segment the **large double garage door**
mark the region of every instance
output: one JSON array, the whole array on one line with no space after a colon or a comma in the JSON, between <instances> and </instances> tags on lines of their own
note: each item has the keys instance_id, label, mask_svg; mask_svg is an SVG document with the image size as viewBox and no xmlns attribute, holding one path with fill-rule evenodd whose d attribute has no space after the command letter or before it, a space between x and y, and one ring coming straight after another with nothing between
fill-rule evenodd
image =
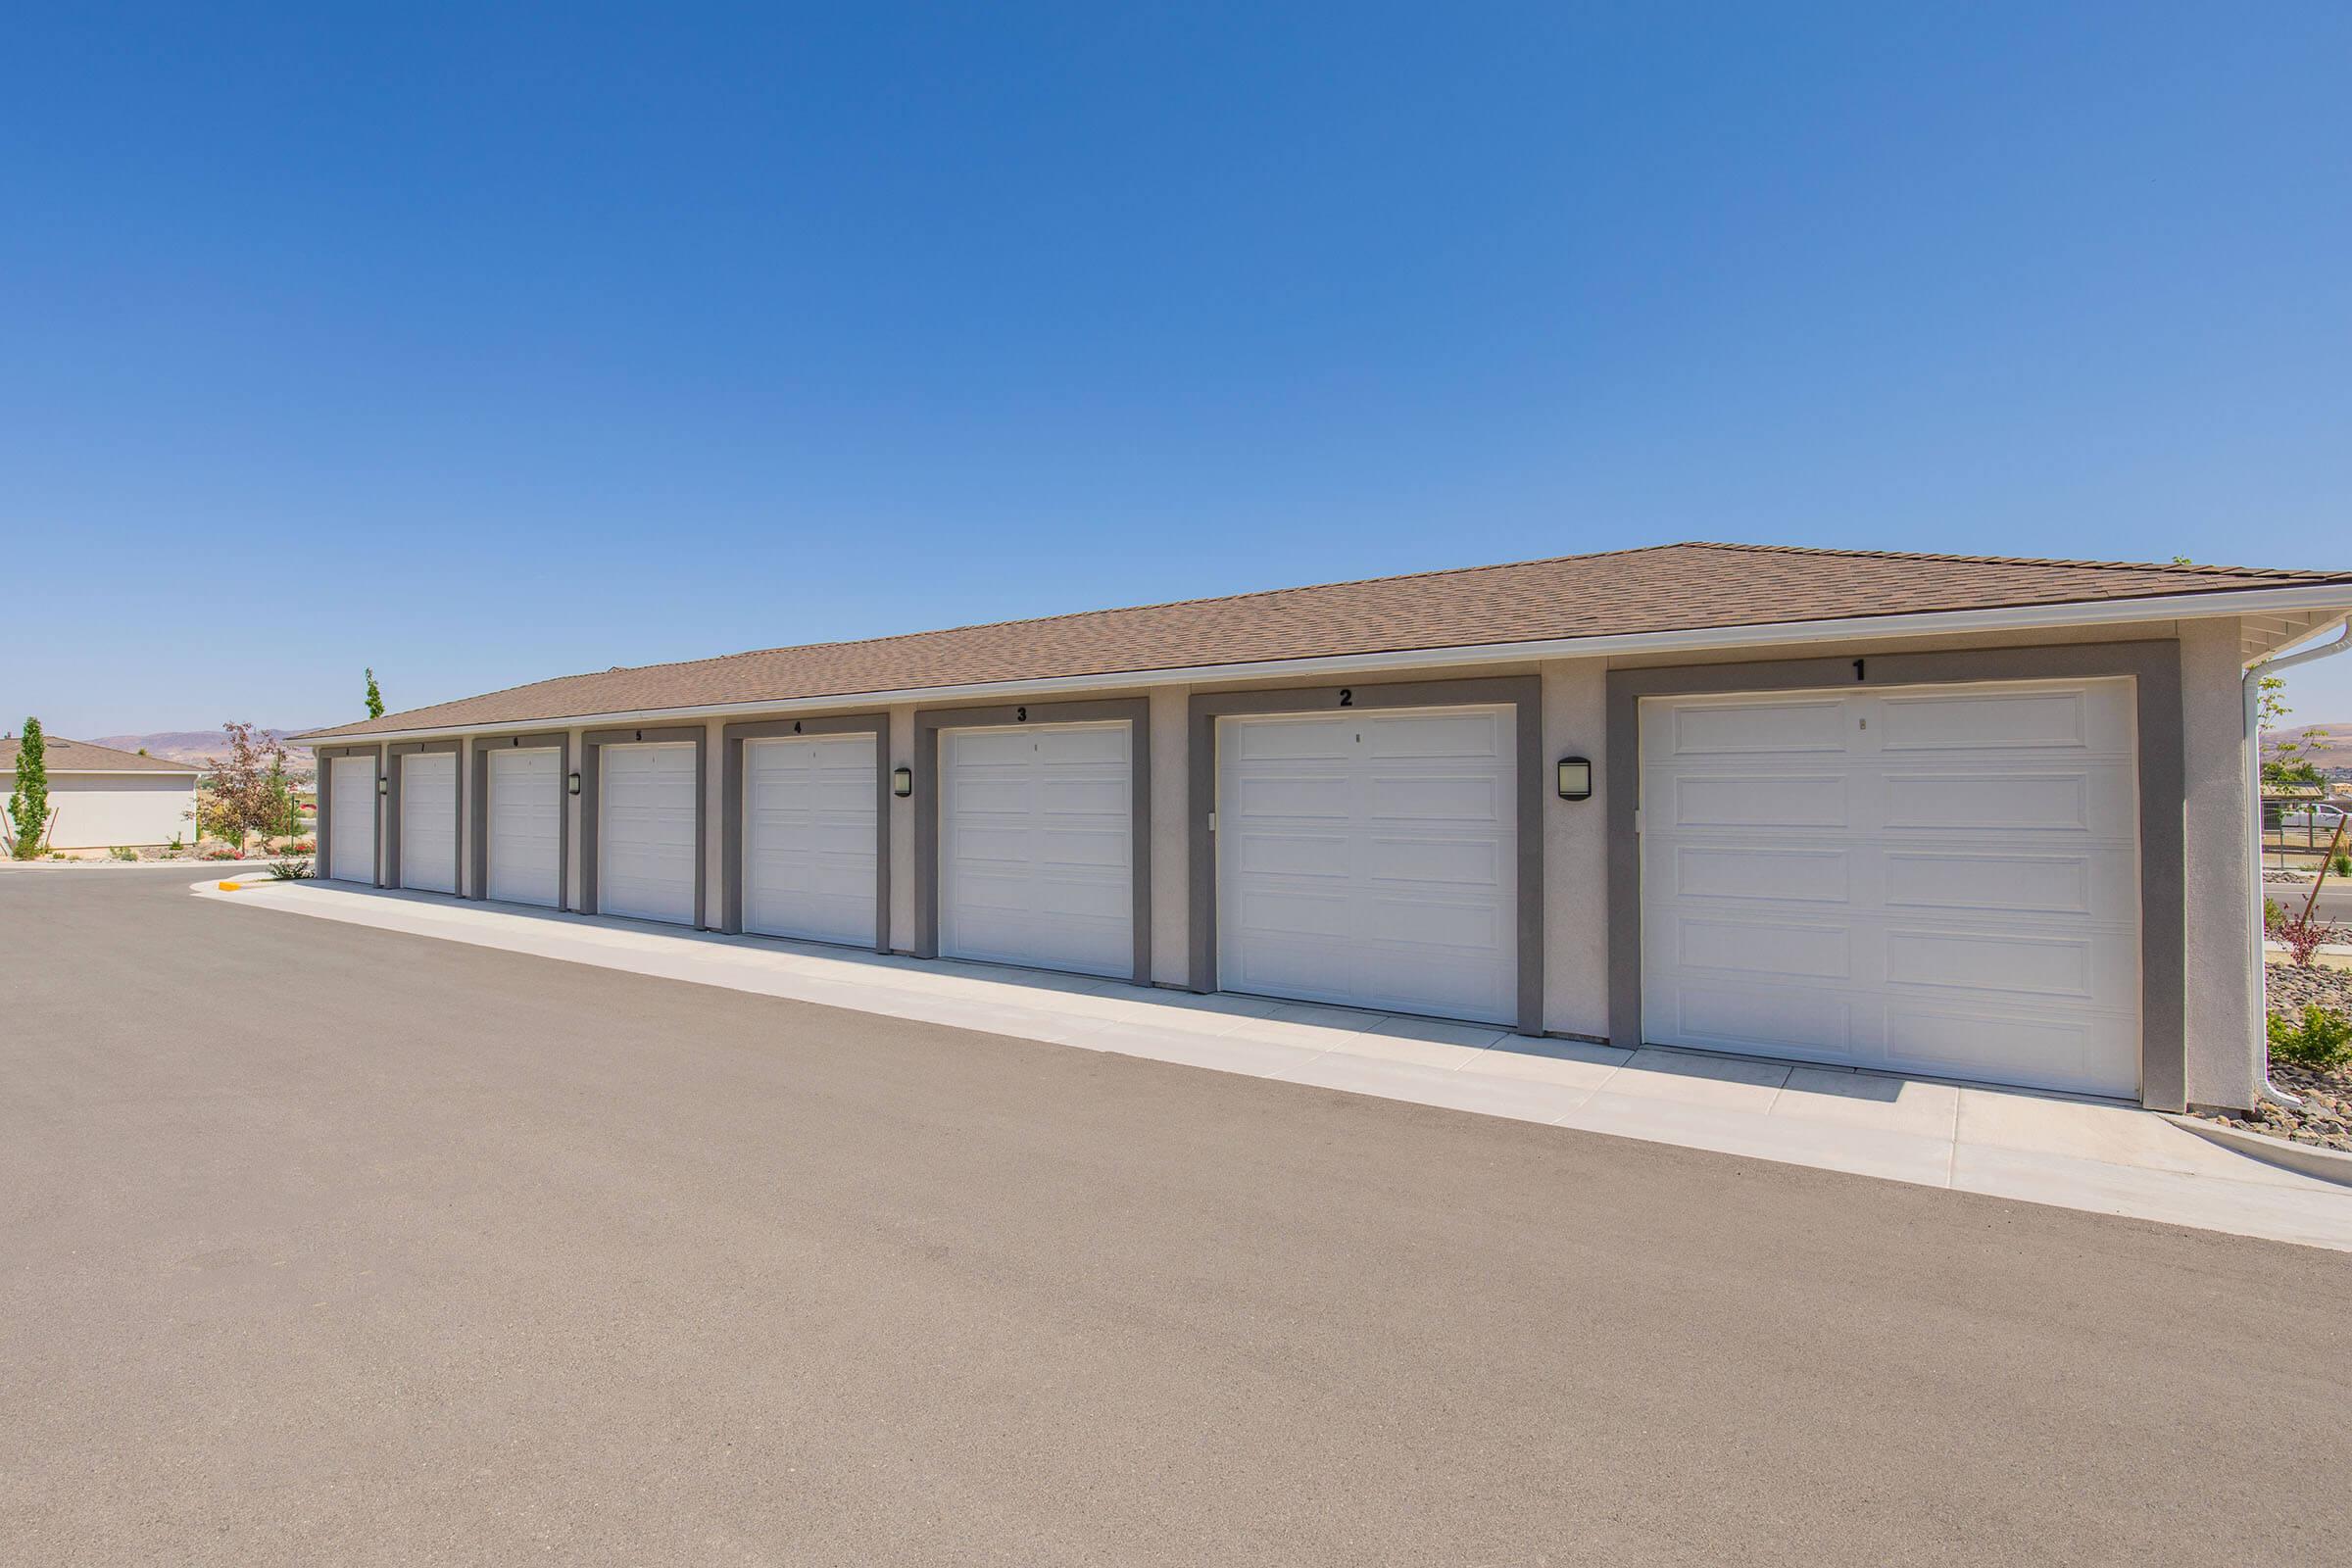
<instances>
[{"instance_id":1,"label":"large double garage door","mask_svg":"<svg viewBox=\"0 0 2352 1568\"><path fill-rule=\"evenodd\" d=\"M2131 683L2113 680L1646 700L1641 709L1643 1035L1659 1043L2128 1097L2139 1089L2139 911L2135 738Z\"/></svg>"}]
</instances>

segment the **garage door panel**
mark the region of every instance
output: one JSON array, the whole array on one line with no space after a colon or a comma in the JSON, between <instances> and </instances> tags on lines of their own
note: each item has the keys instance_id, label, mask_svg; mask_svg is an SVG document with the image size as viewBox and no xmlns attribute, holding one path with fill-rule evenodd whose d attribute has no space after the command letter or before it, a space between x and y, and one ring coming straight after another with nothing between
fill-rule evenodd
<instances>
[{"instance_id":1,"label":"garage door panel","mask_svg":"<svg viewBox=\"0 0 2352 1568\"><path fill-rule=\"evenodd\" d=\"M1091 875L1058 874L1051 869L1033 879L1049 892L1049 914L1087 921L1115 921L1123 924L1132 911L1132 894L1122 878L1116 880Z\"/></svg>"},{"instance_id":2,"label":"garage door panel","mask_svg":"<svg viewBox=\"0 0 2352 1568\"><path fill-rule=\"evenodd\" d=\"M1844 709L1838 701L1709 706L1701 703L1675 710L1667 731L1667 754L1679 759L1844 751Z\"/></svg>"},{"instance_id":3,"label":"garage door panel","mask_svg":"<svg viewBox=\"0 0 2352 1568\"><path fill-rule=\"evenodd\" d=\"M1036 742L1036 755L1048 770L1081 766L1098 766L1122 775L1129 758L1130 736L1126 725L1031 728L1027 732Z\"/></svg>"},{"instance_id":4,"label":"garage door panel","mask_svg":"<svg viewBox=\"0 0 2352 1568\"><path fill-rule=\"evenodd\" d=\"M1808 1059L1840 1060L1851 1058L1854 1049L1852 1010L1846 999L1835 993L1793 985L1734 989L1696 985L1683 988L1674 1000L1672 1024L1679 1039L1697 1047L1752 1052L1759 1046L1771 1047L1775 1053Z\"/></svg>"},{"instance_id":5,"label":"garage door panel","mask_svg":"<svg viewBox=\"0 0 2352 1568\"><path fill-rule=\"evenodd\" d=\"M1886 1010L1883 1064L1889 1069L1952 1077L2034 1082L2043 1087L2081 1093L2112 1093L2112 1063L2121 1055L2137 1050L2137 1021L2135 1015L2110 1013L2064 1019L2020 1014L1893 1006Z\"/></svg>"},{"instance_id":6,"label":"garage door panel","mask_svg":"<svg viewBox=\"0 0 2352 1568\"><path fill-rule=\"evenodd\" d=\"M1373 898L1363 900L1357 931L1365 941L1445 952L1449 961L1491 961L1494 954L1505 949L1514 924L1491 901L1448 903L1423 896L1410 901Z\"/></svg>"},{"instance_id":7,"label":"garage door panel","mask_svg":"<svg viewBox=\"0 0 2352 1568\"><path fill-rule=\"evenodd\" d=\"M1669 938L1680 967L1691 971L1743 972L1833 980L1847 980L1854 971L1852 949L1855 934L1844 925L1800 925L1784 922L1715 920L1686 917L1674 921Z\"/></svg>"},{"instance_id":8,"label":"garage door panel","mask_svg":"<svg viewBox=\"0 0 2352 1568\"><path fill-rule=\"evenodd\" d=\"M1436 823L1490 824L1499 821L1507 808L1503 794L1510 782L1490 772L1482 775L1401 775L1375 773L1366 778L1363 811L1371 817Z\"/></svg>"},{"instance_id":9,"label":"garage door panel","mask_svg":"<svg viewBox=\"0 0 2352 1568\"><path fill-rule=\"evenodd\" d=\"M1503 742L1499 727L1503 720L1496 710L1457 714L1436 713L1356 719L1351 727L1363 734L1363 751L1379 760L1493 759Z\"/></svg>"},{"instance_id":10,"label":"garage door panel","mask_svg":"<svg viewBox=\"0 0 2352 1568\"><path fill-rule=\"evenodd\" d=\"M1507 1024L1516 1013L1516 823L1511 709L1476 707L1323 717L1239 716L1218 721L1217 827L1218 972L1225 989Z\"/></svg>"},{"instance_id":11,"label":"garage door panel","mask_svg":"<svg viewBox=\"0 0 2352 1568\"><path fill-rule=\"evenodd\" d=\"M2089 779L2083 771L2008 773L1890 774L1886 780L1886 825L1891 829L1947 830L1980 827L2007 832L2059 831L2086 833L2092 830Z\"/></svg>"},{"instance_id":12,"label":"garage door panel","mask_svg":"<svg viewBox=\"0 0 2352 1568\"><path fill-rule=\"evenodd\" d=\"M1253 761L1283 760L1337 760L1349 756L1354 744L1344 720L1320 716L1259 719L1231 732L1238 759Z\"/></svg>"},{"instance_id":13,"label":"garage door panel","mask_svg":"<svg viewBox=\"0 0 2352 1568\"><path fill-rule=\"evenodd\" d=\"M869 767L858 770L860 776L847 777L819 776L810 788L812 810L819 814L871 820L875 813L875 784Z\"/></svg>"},{"instance_id":14,"label":"garage door panel","mask_svg":"<svg viewBox=\"0 0 2352 1568\"><path fill-rule=\"evenodd\" d=\"M1686 775L1669 779L1660 793L1669 804L1671 823L1685 827L1839 827L1849 820L1846 778L1837 775L1761 775L1726 773Z\"/></svg>"},{"instance_id":15,"label":"garage door panel","mask_svg":"<svg viewBox=\"0 0 2352 1568\"><path fill-rule=\"evenodd\" d=\"M1028 909L1032 898L1030 877L1020 873L994 873L968 863L958 872L956 903L962 910L994 913L1022 912Z\"/></svg>"},{"instance_id":16,"label":"garage door panel","mask_svg":"<svg viewBox=\"0 0 2352 1568\"><path fill-rule=\"evenodd\" d=\"M1389 1010L1473 1018L1494 1024L1508 1021L1494 1017L1495 998L1510 995L1515 966L1499 962L1466 962L1457 955L1445 955L1413 942L1362 950L1355 955L1356 980L1349 993L1359 1000L1354 1004Z\"/></svg>"},{"instance_id":17,"label":"garage door panel","mask_svg":"<svg viewBox=\"0 0 2352 1568\"><path fill-rule=\"evenodd\" d=\"M1008 776L975 771L959 779L956 808L959 816L973 820L994 817L1025 821L1030 810L1032 785L1027 775Z\"/></svg>"},{"instance_id":18,"label":"garage door panel","mask_svg":"<svg viewBox=\"0 0 2352 1568\"><path fill-rule=\"evenodd\" d=\"M1889 984L1985 992L2020 992L2090 1000L2093 994L2091 944L2085 940L1895 928L1886 933L1886 975Z\"/></svg>"},{"instance_id":19,"label":"garage door panel","mask_svg":"<svg viewBox=\"0 0 2352 1568\"><path fill-rule=\"evenodd\" d=\"M1642 708L1643 1010L1647 1038L1660 1042L2128 1096L2138 1088L2138 815L2130 684L2100 681L1847 694L1795 710L1782 700L1698 699L1699 723L1686 723L1675 700L1650 700ZM1801 731L1791 745L1818 745L1823 710L1838 712L1844 753L1835 768L1759 769L1713 751L1677 756L1696 735L1710 747L1770 748L1773 724L1791 715ZM1746 706L1759 723L1734 723L1725 710Z\"/></svg>"},{"instance_id":20,"label":"garage door panel","mask_svg":"<svg viewBox=\"0 0 2352 1568\"><path fill-rule=\"evenodd\" d=\"M1278 947L1285 943L1313 942L1319 949L1322 940L1345 940L1353 928L1353 898L1346 893L1253 888L1236 902L1235 910L1240 927L1254 939L1245 947L1246 955L1254 956L1262 945Z\"/></svg>"},{"instance_id":21,"label":"garage door panel","mask_svg":"<svg viewBox=\"0 0 2352 1568\"><path fill-rule=\"evenodd\" d=\"M1944 696L1887 696L1880 702L1882 751L1971 751L2011 748L2085 748L2090 740L2085 694L2078 691Z\"/></svg>"},{"instance_id":22,"label":"garage door panel","mask_svg":"<svg viewBox=\"0 0 2352 1568\"><path fill-rule=\"evenodd\" d=\"M1450 840L1429 837L1405 838L1394 835L1375 835L1376 863L1367 876L1369 886L1419 885L1435 892L1443 890L1498 890L1504 881L1503 847L1493 838Z\"/></svg>"},{"instance_id":23,"label":"garage door panel","mask_svg":"<svg viewBox=\"0 0 2352 1568\"><path fill-rule=\"evenodd\" d=\"M1062 815L1089 815L1125 821L1129 811L1128 782L1124 775L1112 778L1070 777L1048 774L1040 780L1041 803L1047 813Z\"/></svg>"},{"instance_id":24,"label":"garage door panel","mask_svg":"<svg viewBox=\"0 0 2352 1568\"><path fill-rule=\"evenodd\" d=\"M959 862L977 867L1022 867L1030 862L1033 832L1025 826L998 826L992 818L975 823L959 823L956 833L956 857Z\"/></svg>"},{"instance_id":25,"label":"garage door panel","mask_svg":"<svg viewBox=\"0 0 2352 1568\"><path fill-rule=\"evenodd\" d=\"M1745 902L1844 903L1852 891L1852 852L1845 849L1753 849L1684 845L1677 848L1672 860L1674 894L1685 898Z\"/></svg>"},{"instance_id":26,"label":"garage door panel","mask_svg":"<svg viewBox=\"0 0 2352 1568\"><path fill-rule=\"evenodd\" d=\"M2134 857L2129 849L2103 848L2076 854L2021 855L1956 850L1889 850L1885 857L1885 900L1889 908L1982 910L2132 919L2137 895Z\"/></svg>"},{"instance_id":27,"label":"garage door panel","mask_svg":"<svg viewBox=\"0 0 2352 1568\"><path fill-rule=\"evenodd\" d=\"M994 766L1026 771L1034 760L1035 747L1029 731L1014 728L955 731L954 741L957 765L968 773Z\"/></svg>"},{"instance_id":28,"label":"garage door panel","mask_svg":"<svg viewBox=\"0 0 2352 1568\"><path fill-rule=\"evenodd\" d=\"M1346 821L1350 814L1347 797L1348 779L1347 774L1320 770L1312 772L1276 774L1246 774L1236 779L1234 789L1224 794L1227 813L1239 820L1261 821L1270 818L1289 818L1301 821Z\"/></svg>"},{"instance_id":29,"label":"garage door panel","mask_svg":"<svg viewBox=\"0 0 2352 1568\"><path fill-rule=\"evenodd\" d=\"M1345 878L1350 873L1349 841L1340 836L1278 832L1238 833L1234 854L1236 866L1247 875L1268 877Z\"/></svg>"},{"instance_id":30,"label":"garage door panel","mask_svg":"<svg viewBox=\"0 0 2352 1568\"><path fill-rule=\"evenodd\" d=\"M1098 829L1070 826L1042 828L1034 836L1036 861L1049 872L1056 868L1082 868L1120 873L1115 881L1123 888L1132 833L1123 815L1117 829Z\"/></svg>"}]
</instances>

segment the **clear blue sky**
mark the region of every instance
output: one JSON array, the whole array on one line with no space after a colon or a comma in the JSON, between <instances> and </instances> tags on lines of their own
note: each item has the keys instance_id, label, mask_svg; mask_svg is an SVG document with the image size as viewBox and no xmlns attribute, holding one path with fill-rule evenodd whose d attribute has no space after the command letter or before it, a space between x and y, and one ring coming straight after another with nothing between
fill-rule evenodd
<instances>
[{"instance_id":1,"label":"clear blue sky","mask_svg":"<svg viewBox=\"0 0 2352 1568\"><path fill-rule=\"evenodd\" d=\"M38 711L62 734L352 718L370 662L396 709L580 669L1133 602L1690 538L1962 551L2352 566L2352 7L2313 6L1373 6L752 7L483 13L471 7L24 8L12 22L0 76L0 528L19 585L5 611L0 715ZM2351 670L2296 688L2303 716L2352 719Z\"/></svg>"}]
</instances>

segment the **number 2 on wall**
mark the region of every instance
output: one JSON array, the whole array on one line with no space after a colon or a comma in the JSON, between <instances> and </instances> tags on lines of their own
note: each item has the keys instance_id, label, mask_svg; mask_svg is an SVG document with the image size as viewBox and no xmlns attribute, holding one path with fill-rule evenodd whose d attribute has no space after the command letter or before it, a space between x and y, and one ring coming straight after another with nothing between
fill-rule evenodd
<instances>
[{"instance_id":1,"label":"number 2 on wall","mask_svg":"<svg viewBox=\"0 0 2352 1568\"><path fill-rule=\"evenodd\" d=\"M1350 709L1353 705L1353 694L1351 688L1342 688L1339 693L1338 707Z\"/></svg>"}]
</instances>

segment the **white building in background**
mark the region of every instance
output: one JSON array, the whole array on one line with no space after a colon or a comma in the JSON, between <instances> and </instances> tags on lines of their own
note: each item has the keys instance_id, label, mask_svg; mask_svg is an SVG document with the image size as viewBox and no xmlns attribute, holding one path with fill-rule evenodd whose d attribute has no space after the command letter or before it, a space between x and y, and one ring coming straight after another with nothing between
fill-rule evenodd
<instances>
[{"instance_id":1,"label":"white building in background","mask_svg":"<svg viewBox=\"0 0 2352 1568\"><path fill-rule=\"evenodd\" d=\"M160 846L177 837L194 842L198 770L187 764L53 736L45 738L45 761L52 813L48 836L48 847L59 850ZM14 794L19 740L0 738L0 800Z\"/></svg>"}]
</instances>

